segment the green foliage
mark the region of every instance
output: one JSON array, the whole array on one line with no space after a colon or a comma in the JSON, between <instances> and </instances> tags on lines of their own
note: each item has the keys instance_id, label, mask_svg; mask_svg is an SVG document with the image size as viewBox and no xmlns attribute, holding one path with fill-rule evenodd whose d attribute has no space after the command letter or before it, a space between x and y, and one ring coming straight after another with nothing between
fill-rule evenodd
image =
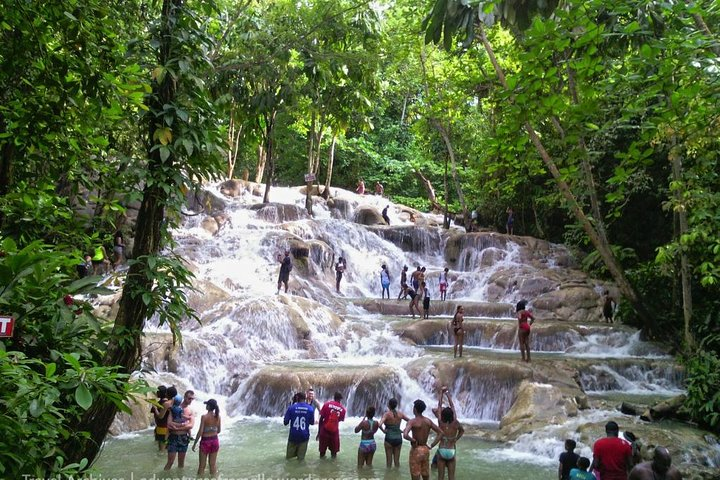
<instances>
[{"instance_id":1,"label":"green foliage","mask_svg":"<svg viewBox=\"0 0 720 480\"><path fill-rule=\"evenodd\" d=\"M701 425L720 433L720 358L716 352L699 350L696 354L687 359L685 363L687 371L687 398L682 408L690 414L692 419L696 421Z\"/></svg>"},{"instance_id":2,"label":"green foliage","mask_svg":"<svg viewBox=\"0 0 720 480\"><path fill-rule=\"evenodd\" d=\"M0 403L3 412L0 424L0 475L4 478L21 478L24 473L43 478L55 474L73 474L85 468L85 464L65 465L63 452L58 449L60 443L74 435L85 434L74 430L74 423L97 399L103 398L126 412L125 402L131 393L143 388L142 383L128 383L129 375L119 373L116 367L101 366L101 361L108 336L105 324L93 315L91 307L83 302L76 302L70 295L87 295L97 293L108 293L106 289L97 287L98 276L73 281L69 273L74 271L77 260L36 241L19 250L12 239L3 239L0 260L0 311L13 316L16 320L14 336L0 344Z\"/></svg>"}]
</instances>

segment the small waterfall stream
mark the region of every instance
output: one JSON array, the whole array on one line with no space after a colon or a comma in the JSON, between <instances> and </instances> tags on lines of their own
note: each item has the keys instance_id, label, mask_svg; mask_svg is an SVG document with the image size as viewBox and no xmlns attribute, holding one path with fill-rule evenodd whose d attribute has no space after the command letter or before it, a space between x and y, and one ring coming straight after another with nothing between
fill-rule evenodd
<instances>
[{"instance_id":1,"label":"small waterfall stream","mask_svg":"<svg viewBox=\"0 0 720 480\"><path fill-rule=\"evenodd\" d=\"M599 322L600 295L606 286L585 277L574 267L566 249L535 240L489 233L465 235L461 230L442 231L439 217L422 216L423 227L411 222L401 207L385 199L337 190L331 205L317 199L312 220L304 212L304 196L295 188L274 188L273 204L264 206L248 191L235 198L224 197L217 184L206 190L229 220L215 236L205 229L208 216L191 216L175 234L175 253L186 259L197 277L198 293L189 295L202 323L184 325L182 349L154 350L143 359L147 379L157 384L176 379L183 387L196 389L198 399L219 398L228 424L220 456L221 471L231 478L243 472L270 474L304 473L293 466L280 467L287 431L278 423L294 392L313 386L320 401L329 399L336 390L343 394L350 418L343 427L343 455L352 459L339 469L352 474L356 441L350 430L371 404L381 413L390 398L395 397L408 415L412 401L419 398L434 407L440 385L447 384L454 396L461 422L495 432L518 398L521 383L551 381L582 396L586 393L650 394L661 398L683 392L683 373L661 347L640 341L636 331ZM576 430L582 422L599 422L616 413L593 409L575 413L558 427L550 423L503 446L487 443L483 434L471 434L460 443L459 478L472 478L495 465L510 472L508 478L526 478L529 471L541 476L552 474L565 437L578 437ZM398 301L399 273L406 264L410 274L418 264L427 267L426 279L432 295L430 320L410 320L407 300ZM524 297L539 317L532 334L533 367L519 363L513 304ZM456 305L466 305L466 356L454 362L447 324ZM289 294L277 294L278 254L288 249L294 254ZM362 209L381 209L388 204L391 226L367 226L352 222ZM380 300L379 270L386 263L391 274L391 300ZM447 302L439 302L438 275L447 266L451 280ZM145 344L167 343L168 331L150 324ZM341 286L341 294L336 294L334 264L341 255L348 262ZM384 454L379 447L372 478L400 478L384 473ZM106 454L97 463L102 472L120 473ZM108 442L106 451L136 441L132 435ZM553 381L552 371L559 367L577 372ZM564 308L564 292L572 292L577 308ZM528 464L514 474L511 464L519 459ZM310 462L308 471L323 472L326 466ZM156 463L141 467L159 475ZM227 451L240 451L234 461ZM307 458L315 456L312 443ZM193 407L202 414L201 402Z\"/></svg>"}]
</instances>

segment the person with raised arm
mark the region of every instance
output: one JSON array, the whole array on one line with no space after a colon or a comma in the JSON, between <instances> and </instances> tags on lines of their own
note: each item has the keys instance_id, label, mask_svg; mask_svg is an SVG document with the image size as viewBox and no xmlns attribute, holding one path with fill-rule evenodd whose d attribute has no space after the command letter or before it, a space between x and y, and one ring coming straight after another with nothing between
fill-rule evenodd
<instances>
[{"instance_id":1,"label":"person with raised arm","mask_svg":"<svg viewBox=\"0 0 720 480\"><path fill-rule=\"evenodd\" d=\"M407 422L410 420L404 413L397 411L398 402L395 398L391 398L388 402L388 411L385 412L380 421L378 427L385 435L384 448L385 446L387 469L393 465L399 469L399 459L403 441L403 434L400 427L403 420Z\"/></svg>"},{"instance_id":2,"label":"person with raised arm","mask_svg":"<svg viewBox=\"0 0 720 480\"><path fill-rule=\"evenodd\" d=\"M464 428L457 419L457 415L452 398L446 386L443 386L440 392L437 410L439 417L439 427L443 434L440 440L440 445L437 452L438 480L443 480L446 466L449 480L455 480L456 456L456 442L464 435ZM443 408L443 397L446 396L448 401L448 406Z\"/></svg>"},{"instance_id":3,"label":"person with raised arm","mask_svg":"<svg viewBox=\"0 0 720 480\"><path fill-rule=\"evenodd\" d=\"M408 422L403 432L403 438L411 442L411 450L409 456L409 462L410 472L412 480L430 480L429 470L430 450L438 444L443 434L439 427L430 419L422 415L426 407L424 402L418 399L414 402L413 413L416 416ZM428 441L431 430L435 432L436 436L432 444L428 446Z\"/></svg>"}]
</instances>

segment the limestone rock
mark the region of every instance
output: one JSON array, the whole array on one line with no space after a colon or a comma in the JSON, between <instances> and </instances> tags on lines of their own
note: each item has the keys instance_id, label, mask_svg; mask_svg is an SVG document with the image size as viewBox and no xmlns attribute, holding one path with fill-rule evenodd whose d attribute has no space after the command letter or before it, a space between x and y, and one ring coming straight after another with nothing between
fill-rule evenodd
<instances>
[{"instance_id":1,"label":"limestone rock","mask_svg":"<svg viewBox=\"0 0 720 480\"><path fill-rule=\"evenodd\" d=\"M356 224L357 223L364 225L385 225L385 222L380 212L376 208L369 206L362 206L356 210L353 220Z\"/></svg>"},{"instance_id":2,"label":"limestone rock","mask_svg":"<svg viewBox=\"0 0 720 480\"><path fill-rule=\"evenodd\" d=\"M251 205L249 209L257 211L257 216L269 222L276 223L278 224L308 218L307 211L303 208L293 205L272 202L268 203Z\"/></svg>"},{"instance_id":3,"label":"limestone rock","mask_svg":"<svg viewBox=\"0 0 720 480\"><path fill-rule=\"evenodd\" d=\"M213 236L217 234L219 229L219 226L215 218L211 217L205 217L201 223L201 227Z\"/></svg>"}]
</instances>

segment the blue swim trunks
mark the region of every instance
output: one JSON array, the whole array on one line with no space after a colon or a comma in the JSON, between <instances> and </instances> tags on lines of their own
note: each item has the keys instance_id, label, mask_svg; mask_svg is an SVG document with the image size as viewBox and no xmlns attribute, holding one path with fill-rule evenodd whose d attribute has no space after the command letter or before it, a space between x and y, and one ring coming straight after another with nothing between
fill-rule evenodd
<instances>
[{"instance_id":1,"label":"blue swim trunks","mask_svg":"<svg viewBox=\"0 0 720 480\"><path fill-rule=\"evenodd\" d=\"M186 453L190 442L190 437L186 432L181 434L170 434L168 438L167 445L167 451L171 453Z\"/></svg>"}]
</instances>

